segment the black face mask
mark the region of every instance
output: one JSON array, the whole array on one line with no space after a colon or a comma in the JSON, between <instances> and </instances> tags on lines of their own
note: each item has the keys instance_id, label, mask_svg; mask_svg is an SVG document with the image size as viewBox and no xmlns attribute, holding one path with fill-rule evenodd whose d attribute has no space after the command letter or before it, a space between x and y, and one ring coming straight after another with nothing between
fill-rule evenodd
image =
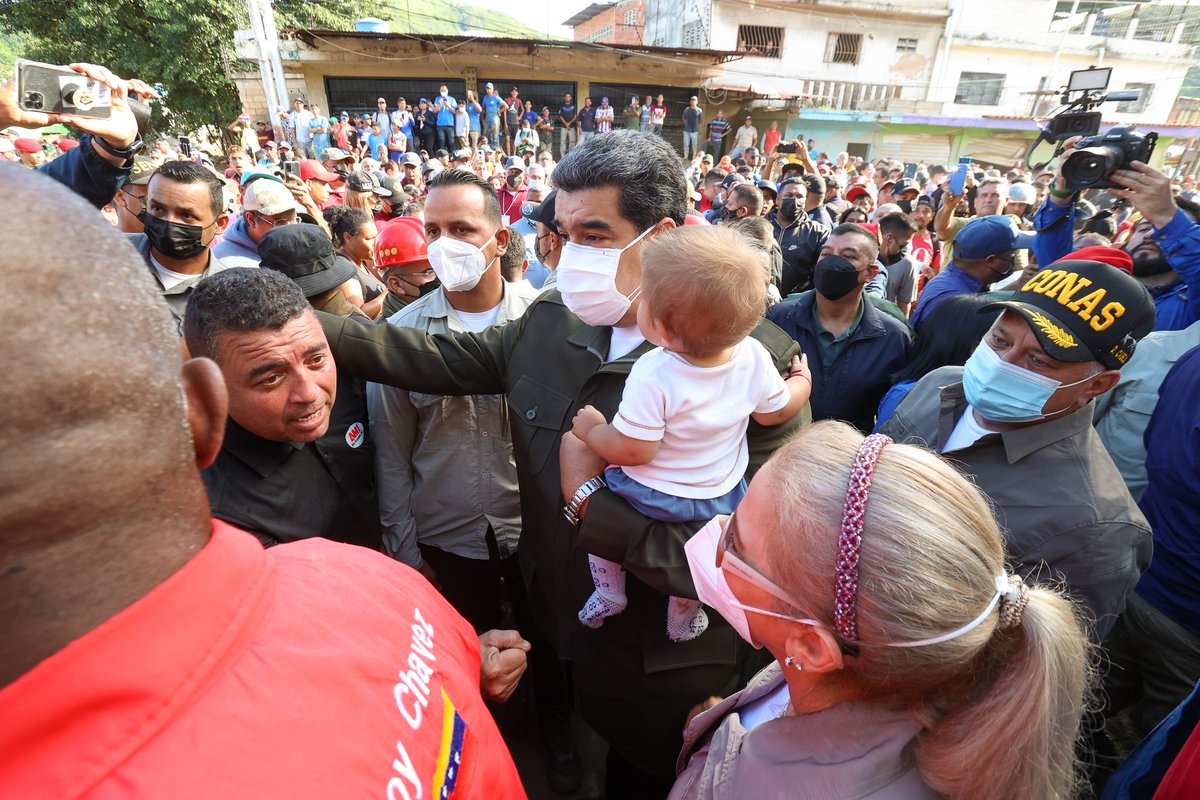
<instances>
[{"instance_id":1,"label":"black face mask","mask_svg":"<svg viewBox=\"0 0 1200 800\"><path fill-rule=\"evenodd\" d=\"M1014 259L1003 262L1005 265L999 273L994 273L993 283L994 283L1004 280L1012 275L1015 270L1015 256Z\"/></svg>"},{"instance_id":2,"label":"black face mask","mask_svg":"<svg viewBox=\"0 0 1200 800\"><path fill-rule=\"evenodd\" d=\"M833 255L827 255L820 258L815 267L813 281L815 290L829 300L834 301L838 300L852 292L859 284L859 273L854 264L844 257Z\"/></svg>"},{"instance_id":3,"label":"black face mask","mask_svg":"<svg viewBox=\"0 0 1200 800\"><path fill-rule=\"evenodd\" d=\"M144 230L152 247L168 258L182 260L193 258L205 251L206 247L202 240L204 227L200 226L164 220L144 211L138 217L144 226Z\"/></svg>"},{"instance_id":4,"label":"black face mask","mask_svg":"<svg viewBox=\"0 0 1200 800\"><path fill-rule=\"evenodd\" d=\"M398 279L412 287L418 288L419 297L422 297L437 290L440 286L440 280L436 277L432 280L419 286L406 278L402 274L397 274Z\"/></svg>"},{"instance_id":5,"label":"black face mask","mask_svg":"<svg viewBox=\"0 0 1200 800\"><path fill-rule=\"evenodd\" d=\"M906 199L901 199L895 201L902 211L907 214L911 213L912 209L912 200Z\"/></svg>"},{"instance_id":6,"label":"black face mask","mask_svg":"<svg viewBox=\"0 0 1200 800\"><path fill-rule=\"evenodd\" d=\"M798 199L795 197L788 197L781 201L779 208L779 213L783 218L794 220L798 217L799 208L798 207Z\"/></svg>"},{"instance_id":7,"label":"black face mask","mask_svg":"<svg viewBox=\"0 0 1200 800\"><path fill-rule=\"evenodd\" d=\"M518 188L522 184L524 177L520 172L512 175L507 176L506 181L509 186L514 189Z\"/></svg>"}]
</instances>

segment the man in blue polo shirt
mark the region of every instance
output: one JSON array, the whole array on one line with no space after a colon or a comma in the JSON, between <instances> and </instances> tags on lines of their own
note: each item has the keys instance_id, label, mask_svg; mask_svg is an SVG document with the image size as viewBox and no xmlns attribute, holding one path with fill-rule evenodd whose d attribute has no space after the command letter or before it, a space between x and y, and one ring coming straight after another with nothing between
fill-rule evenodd
<instances>
[{"instance_id":1,"label":"man in blue polo shirt","mask_svg":"<svg viewBox=\"0 0 1200 800\"><path fill-rule=\"evenodd\" d=\"M484 111L483 132L491 146L496 147L504 146L500 137L501 123L501 116L507 109L507 103L497 94L493 83L488 82L485 87L485 93L481 100Z\"/></svg>"},{"instance_id":2,"label":"man in blue polo shirt","mask_svg":"<svg viewBox=\"0 0 1200 800\"><path fill-rule=\"evenodd\" d=\"M1000 215L975 218L960 230L953 243L953 261L925 286L910 319L913 329L919 330L921 323L930 310L946 297L959 294L980 294L988 291L990 286L1009 277L1014 271L1015 250L1030 247L1035 233L1020 231L1009 217Z\"/></svg>"},{"instance_id":3,"label":"man in blue polo shirt","mask_svg":"<svg viewBox=\"0 0 1200 800\"><path fill-rule=\"evenodd\" d=\"M437 113L436 120L436 148L449 151L456 149L455 138L455 116L458 106L457 100L449 95L447 85L443 84L439 88L439 95L434 101L433 107Z\"/></svg>"}]
</instances>

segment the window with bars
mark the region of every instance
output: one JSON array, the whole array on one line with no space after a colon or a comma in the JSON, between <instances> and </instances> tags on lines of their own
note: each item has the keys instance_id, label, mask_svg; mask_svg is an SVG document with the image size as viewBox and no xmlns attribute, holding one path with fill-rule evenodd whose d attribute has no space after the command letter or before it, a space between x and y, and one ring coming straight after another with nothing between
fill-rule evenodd
<instances>
[{"instance_id":1,"label":"window with bars","mask_svg":"<svg viewBox=\"0 0 1200 800\"><path fill-rule=\"evenodd\" d=\"M999 104L1004 85L1005 75L996 73L962 72L957 87L954 102L961 104L994 106Z\"/></svg>"},{"instance_id":2,"label":"window with bars","mask_svg":"<svg viewBox=\"0 0 1200 800\"><path fill-rule=\"evenodd\" d=\"M693 20L683 26L681 36L683 48L700 49L706 47L704 24L701 20Z\"/></svg>"},{"instance_id":3,"label":"window with bars","mask_svg":"<svg viewBox=\"0 0 1200 800\"><path fill-rule=\"evenodd\" d=\"M739 25L737 39L737 49L752 55L768 58L781 58L783 27Z\"/></svg>"},{"instance_id":4,"label":"window with bars","mask_svg":"<svg viewBox=\"0 0 1200 800\"><path fill-rule=\"evenodd\" d=\"M1141 94L1138 100L1119 102L1116 107L1116 111L1122 113L1137 113L1144 112L1149 104L1153 90L1153 84L1143 83L1126 83L1125 90L1140 90Z\"/></svg>"},{"instance_id":5,"label":"window with bars","mask_svg":"<svg viewBox=\"0 0 1200 800\"><path fill-rule=\"evenodd\" d=\"M896 51L903 53L916 52L918 47L918 39L901 37L897 41Z\"/></svg>"},{"instance_id":6,"label":"window with bars","mask_svg":"<svg viewBox=\"0 0 1200 800\"><path fill-rule=\"evenodd\" d=\"M828 63L848 64L855 65L859 63L863 38L862 34L836 33L829 33L827 40L827 44L824 61Z\"/></svg>"},{"instance_id":7,"label":"window with bars","mask_svg":"<svg viewBox=\"0 0 1200 800\"><path fill-rule=\"evenodd\" d=\"M624 11L623 18L623 27L637 27L637 8L632 8Z\"/></svg>"}]
</instances>

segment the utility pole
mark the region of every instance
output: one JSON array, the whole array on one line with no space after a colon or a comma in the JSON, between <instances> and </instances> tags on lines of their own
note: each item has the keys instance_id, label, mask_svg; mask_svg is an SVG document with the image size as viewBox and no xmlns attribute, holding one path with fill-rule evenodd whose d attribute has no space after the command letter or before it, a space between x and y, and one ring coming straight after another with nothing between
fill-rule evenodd
<instances>
[{"instance_id":1,"label":"utility pole","mask_svg":"<svg viewBox=\"0 0 1200 800\"><path fill-rule=\"evenodd\" d=\"M281 120L279 116L279 107L274 82L274 76L267 59L266 52L266 39L261 16L259 12L259 0L246 0L258 55L257 60L265 99L273 133L272 138L276 138L276 133L282 130Z\"/></svg>"},{"instance_id":2,"label":"utility pole","mask_svg":"<svg viewBox=\"0 0 1200 800\"><path fill-rule=\"evenodd\" d=\"M267 54L275 77L278 99L280 104L286 107L288 103L288 92L280 55L279 40L272 5L272 0L259 0L262 15L263 25L268 47Z\"/></svg>"},{"instance_id":3,"label":"utility pole","mask_svg":"<svg viewBox=\"0 0 1200 800\"><path fill-rule=\"evenodd\" d=\"M1057 47L1055 51L1047 83L1047 88L1055 87L1054 78L1064 44L1080 4L1080 0L1073 0L1072 6L1068 16L1061 36Z\"/></svg>"}]
</instances>

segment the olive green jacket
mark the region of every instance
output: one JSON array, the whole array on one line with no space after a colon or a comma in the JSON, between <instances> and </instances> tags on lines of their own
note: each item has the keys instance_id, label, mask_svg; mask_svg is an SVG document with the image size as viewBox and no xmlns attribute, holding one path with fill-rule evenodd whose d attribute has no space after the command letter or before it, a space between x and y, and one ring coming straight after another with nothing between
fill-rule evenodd
<instances>
[{"instance_id":1,"label":"olive green jacket","mask_svg":"<svg viewBox=\"0 0 1200 800\"><path fill-rule=\"evenodd\" d=\"M578 530L564 519L558 456L561 435L570 430L576 410L590 403L612 420L619 405L625 381L636 358L654 347L646 341L625 357L606 361L611 329L588 326L566 308L557 290L542 293L519 319L479 333L434 334L388 325L364 326L341 318L321 317L339 368L359 378L432 394L467 395L504 394L509 408L522 508L522 537L518 551L534 614L562 657L576 659L577 682L586 681L582 671L601 670L590 688L605 696L607 686L621 697L608 694L611 728L584 708L589 720L610 743L620 737L636 762L650 743L638 743L640 721L630 717L640 697L683 709L672 724L677 743L685 710L714 692L713 676L731 677L745 652L733 630L713 613L709 630L691 642L673 643L665 632L667 595L696 597L683 547L699 524L662 523L643 516L606 488L593 494ZM576 614L594 588L587 566L587 552L618 562L628 571L628 608L596 631L581 626ZM747 436L750 454L748 477L791 435L812 418L807 405L793 421L766 429L751 420ZM783 374L799 346L774 324L763 320L751 334L766 346ZM702 666L723 668L680 674L674 671ZM694 685L686 675L707 675ZM665 754L668 771L677 752Z\"/></svg>"}]
</instances>

